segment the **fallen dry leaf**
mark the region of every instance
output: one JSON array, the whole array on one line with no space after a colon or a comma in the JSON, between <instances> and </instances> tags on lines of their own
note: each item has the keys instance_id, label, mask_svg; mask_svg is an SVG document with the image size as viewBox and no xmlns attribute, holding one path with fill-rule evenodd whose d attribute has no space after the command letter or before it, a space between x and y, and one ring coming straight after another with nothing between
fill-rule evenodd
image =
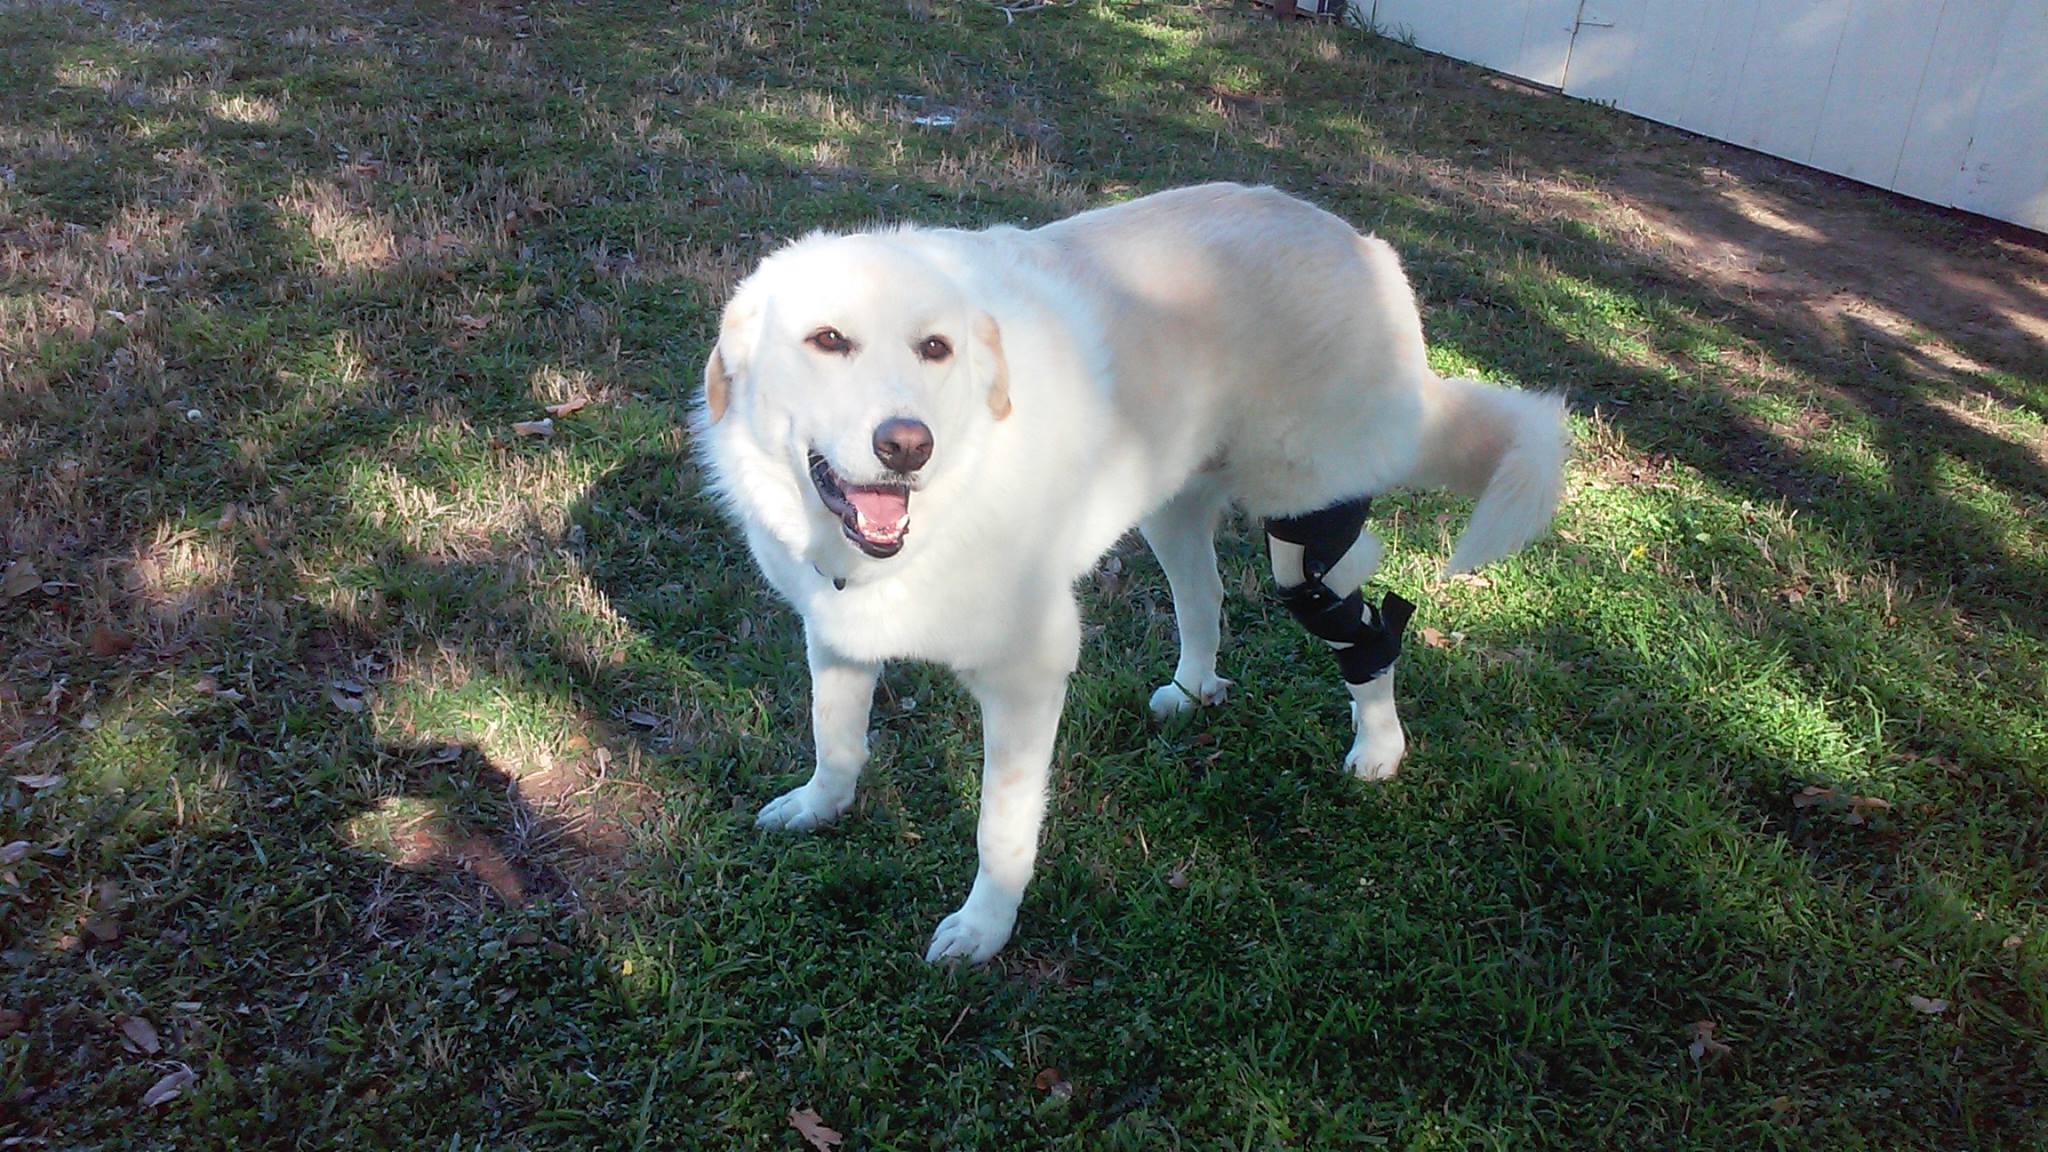
<instances>
[{"instance_id":1,"label":"fallen dry leaf","mask_svg":"<svg viewBox=\"0 0 2048 1152\"><path fill-rule=\"evenodd\" d=\"M843 1136L838 1132L824 1125L817 1113L809 1109L799 1109L792 1107L788 1113L788 1123L818 1152L833 1152L843 1140Z\"/></svg>"},{"instance_id":2,"label":"fallen dry leaf","mask_svg":"<svg viewBox=\"0 0 2048 1152\"><path fill-rule=\"evenodd\" d=\"M0 847L0 866L11 865L19 862L26 857L30 849L30 843L24 840L15 840Z\"/></svg>"},{"instance_id":3,"label":"fallen dry leaf","mask_svg":"<svg viewBox=\"0 0 2048 1152\"><path fill-rule=\"evenodd\" d=\"M61 784L64 778L60 773L40 773L39 774L17 775L13 777L16 782L27 788L34 790L41 790L51 788Z\"/></svg>"},{"instance_id":4,"label":"fallen dry leaf","mask_svg":"<svg viewBox=\"0 0 2048 1152\"><path fill-rule=\"evenodd\" d=\"M1837 793L1832 789L1810 785L1802 788L1792 799L1794 809L1804 809L1833 798Z\"/></svg>"},{"instance_id":5,"label":"fallen dry leaf","mask_svg":"<svg viewBox=\"0 0 2048 1152\"><path fill-rule=\"evenodd\" d=\"M0 577L0 598L11 600L27 594L39 588L42 582L34 564L25 559L11 562Z\"/></svg>"},{"instance_id":6,"label":"fallen dry leaf","mask_svg":"<svg viewBox=\"0 0 2048 1152\"><path fill-rule=\"evenodd\" d=\"M571 415L587 406L589 402L587 397L579 396L560 403L546 406L545 410L554 418L563 418Z\"/></svg>"},{"instance_id":7,"label":"fallen dry leaf","mask_svg":"<svg viewBox=\"0 0 2048 1152\"><path fill-rule=\"evenodd\" d=\"M1189 882L1187 865L1183 863L1177 865L1165 880L1168 886L1177 890L1186 888Z\"/></svg>"},{"instance_id":8,"label":"fallen dry leaf","mask_svg":"<svg viewBox=\"0 0 2048 1152\"><path fill-rule=\"evenodd\" d=\"M330 701L341 711L352 714L359 714L365 711L367 707L367 701L362 697L349 694L339 689L330 691Z\"/></svg>"},{"instance_id":9,"label":"fallen dry leaf","mask_svg":"<svg viewBox=\"0 0 2048 1152\"><path fill-rule=\"evenodd\" d=\"M489 319L470 314L462 314L455 317L456 323L461 327L470 331L481 331L489 327Z\"/></svg>"},{"instance_id":10,"label":"fallen dry leaf","mask_svg":"<svg viewBox=\"0 0 2048 1152\"><path fill-rule=\"evenodd\" d=\"M130 1051L153 1056L162 1050L160 1039L153 1025L145 1018L138 1016L128 1016L121 1021L120 1030L124 1038L124 1048Z\"/></svg>"},{"instance_id":11,"label":"fallen dry leaf","mask_svg":"<svg viewBox=\"0 0 2048 1152\"><path fill-rule=\"evenodd\" d=\"M1462 573L1452 578L1452 582L1470 587L1483 589L1493 587L1493 582L1490 578L1474 573Z\"/></svg>"},{"instance_id":12,"label":"fallen dry leaf","mask_svg":"<svg viewBox=\"0 0 2048 1152\"><path fill-rule=\"evenodd\" d=\"M1871 813L1889 811L1893 805L1881 798L1842 793L1835 789L1816 785L1808 785L1792 796L1792 803L1796 811L1823 805L1834 806L1846 805L1848 811L1842 815L1844 822L1853 825L1864 825Z\"/></svg>"},{"instance_id":13,"label":"fallen dry leaf","mask_svg":"<svg viewBox=\"0 0 2048 1152\"><path fill-rule=\"evenodd\" d=\"M102 627L95 630L88 639L88 649L95 657L106 658L121 655L132 649L135 643L134 638L110 627Z\"/></svg>"},{"instance_id":14,"label":"fallen dry leaf","mask_svg":"<svg viewBox=\"0 0 2048 1152\"><path fill-rule=\"evenodd\" d=\"M1449 646L1449 641L1445 634L1433 627L1425 627L1420 630L1420 637L1425 645L1432 648L1445 648Z\"/></svg>"},{"instance_id":15,"label":"fallen dry leaf","mask_svg":"<svg viewBox=\"0 0 2048 1152\"><path fill-rule=\"evenodd\" d=\"M1721 1055L1729 1053L1732 1049L1726 1044L1715 1039L1714 1035L1717 1025L1713 1020L1699 1020L1691 1025L1692 1037L1688 1050L1694 1062L1701 1062L1708 1054Z\"/></svg>"},{"instance_id":16,"label":"fallen dry leaf","mask_svg":"<svg viewBox=\"0 0 2048 1152\"><path fill-rule=\"evenodd\" d=\"M144 1108L153 1107L167 1102L177 1097L197 1080L196 1074L188 1067L181 1064L177 1070L162 1077L144 1094L141 1103Z\"/></svg>"},{"instance_id":17,"label":"fallen dry leaf","mask_svg":"<svg viewBox=\"0 0 2048 1152\"><path fill-rule=\"evenodd\" d=\"M92 916L85 920L82 927L85 933L100 944L110 944L119 939L123 932L123 926L118 920L107 916Z\"/></svg>"},{"instance_id":18,"label":"fallen dry leaf","mask_svg":"<svg viewBox=\"0 0 2048 1152\"><path fill-rule=\"evenodd\" d=\"M531 437L546 438L551 437L555 433L552 419L545 418L537 421L525 421L513 423L513 429L518 435Z\"/></svg>"},{"instance_id":19,"label":"fallen dry leaf","mask_svg":"<svg viewBox=\"0 0 2048 1152\"><path fill-rule=\"evenodd\" d=\"M1908 1004L1919 1013L1930 1015L1939 1015L1947 1011L1950 1005L1946 999L1932 999L1915 994L1907 997Z\"/></svg>"},{"instance_id":20,"label":"fallen dry leaf","mask_svg":"<svg viewBox=\"0 0 2048 1152\"><path fill-rule=\"evenodd\" d=\"M203 675L194 685L199 692L232 702L239 702L246 699L245 695L234 689L223 688L216 677L212 675Z\"/></svg>"},{"instance_id":21,"label":"fallen dry leaf","mask_svg":"<svg viewBox=\"0 0 2048 1152\"><path fill-rule=\"evenodd\" d=\"M26 1023L26 1016L22 1011L10 1008L0 1009L0 1038L4 1038L20 1030Z\"/></svg>"},{"instance_id":22,"label":"fallen dry leaf","mask_svg":"<svg viewBox=\"0 0 2048 1152\"><path fill-rule=\"evenodd\" d=\"M1056 1067L1047 1067L1039 1072L1033 1079L1034 1087L1057 1099L1070 1099L1073 1094L1073 1086Z\"/></svg>"}]
</instances>

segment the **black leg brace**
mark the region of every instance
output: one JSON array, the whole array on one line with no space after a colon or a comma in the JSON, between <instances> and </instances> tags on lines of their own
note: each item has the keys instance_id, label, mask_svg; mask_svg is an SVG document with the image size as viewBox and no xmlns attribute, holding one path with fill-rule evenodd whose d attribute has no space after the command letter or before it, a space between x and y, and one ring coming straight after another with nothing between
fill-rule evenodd
<instances>
[{"instance_id":1,"label":"black leg brace","mask_svg":"<svg viewBox=\"0 0 2048 1152\"><path fill-rule=\"evenodd\" d=\"M1351 685L1362 685L1384 674L1399 657L1403 633L1415 607L1396 593L1388 592L1381 607L1365 602L1362 588L1341 599L1322 580L1357 541L1370 509L1370 498L1360 497L1302 515L1265 520L1265 531L1270 537L1303 547L1304 583L1280 590L1278 599L1306 630L1333 646L1343 678Z\"/></svg>"}]
</instances>

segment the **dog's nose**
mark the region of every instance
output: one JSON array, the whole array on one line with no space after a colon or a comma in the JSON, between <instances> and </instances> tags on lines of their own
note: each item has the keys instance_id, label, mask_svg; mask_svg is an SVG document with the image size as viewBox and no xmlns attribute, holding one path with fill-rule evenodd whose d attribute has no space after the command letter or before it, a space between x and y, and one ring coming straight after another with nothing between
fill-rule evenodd
<instances>
[{"instance_id":1,"label":"dog's nose","mask_svg":"<svg viewBox=\"0 0 2048 1152\"><path fill-rule=\"evenodd\" d=\"M883 422L875 431L873 441L874 452L884 466L895 472L907 473L919 470L928 462L933 450L933 437L928 425L913 419L893 418Z\"/></svg>"}]
</instances>

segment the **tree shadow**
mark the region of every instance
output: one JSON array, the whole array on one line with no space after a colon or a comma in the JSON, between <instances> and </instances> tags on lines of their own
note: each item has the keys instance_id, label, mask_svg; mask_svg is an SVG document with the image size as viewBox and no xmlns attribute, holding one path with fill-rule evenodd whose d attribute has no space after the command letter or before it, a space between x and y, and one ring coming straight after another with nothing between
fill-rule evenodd
<instances>
[{"instance_id":1,"label":"tree shadow","mask_svg":"<svg viewBox=\"0 0 2048 1152\"><path fill-rule=\"evenodd\" d=\"M995 62L1012 72L983 88L988 61L957 58L946 23L909 27L899 55L847 65L861 97L883 111L912 96L1003 124L1041 162L1005 176L975 136L913 136L894 160L882 127L845 125L847 155L802 157L835 122L716 104L721 80L756 79L775 94L824 98L839 87L769 51L725 56L690 22L611 21L571 8L533 50L585 87L517 101L567 100L589 117L644 97L650 118L690 114L722 148L647 131L564 142L610 180L565 203L511 205L520 227L498 246L422 252L404 273L319 273L304 230L286 222L271 160L229 151L224 207L136 271L220 296L243 327L280 308L280 328L225 339L200 310L154 330L167 378L127 406L247 392L220 435L262 449L203 474L175 467L219 446L186 424L143 421L108 453L161 490L93 492L105 514L84 535L32 544L58 573L121 565L165 534L201 533L238 508L227 552L269 602L178 620L120 659L80 657L94 619L50 609L35 652L10 655L9 677L125 675L242 686L247 705L208 694L181 727L181 760L227 774L248 823L153 838L133 828L53 867L40 900L118 872L132 887L128 968L160 964L224 1007L191 1043L263 1081L208 1080L222 1143L243 1103L300 1132L334 1131L337 1115L399 1087L367 1052L380 1028L432 1074L402 1091L526 1123L584 1108L591 1141L624 1139L599 1123L643 1085L519 1086L519 1041L590 1055L592 1030L682 1042L642 1028L616 933L697 931L626 891L679 803L749 805L794 770L805 742L800 642L697 487L683 444L632 425L582 429L566 418L554 441L494 446L494 467L567 460L590 470L560 521L513 516L464 546L426 546L363 507L341 464L384 464L422 494L458 487L433 447L406 438L421 419L476 431L533 413L532 379L548 367L636 364L617 394L642 422L676 417L726 278L779 235L818 224L865 224L877 204L944 223L1050 218L1088 200L1213 175L1313 186L1318 165L1277 136L1289 97L1225 85L1221 119L1146 96L1203 71L1100 12L1075 7L1020 33ZM1754 1065L1791 1062L1813 1084L1872 1091L1913 1058L1885 1034L1912 973L1856 972L1817 997L1840 1012L1892 1005L1841 1033L1770 1014L1785 987L1761 976L1829 946L1819 931L1777 926L1763 908L1771 881L1788 880L1839 917L1839 888L1879 884L1896 862L1832 810L1788 810L1794 784L1850 789L1759 747L1737 717L1687 707L1713 688L1659 660L1560 630L1502 639L1579 662L1556 687L1588 708L1547 718L1527 751L1562 763L1502 766L1443 821L1409 825L1372 799L1347 810L1390 863L1424 874L1451 834L1488 898L1404 888L1396 920L1349 926L1297 970L1299 1002L1349 1006L1285 1037L1332 1085L1380 1082L1395 1064L1450 1070L1417 1089L1475 1088L1507 1066L1572 1117L1623 1062L1649 1077L1683 1068L1658 1037L1601 1048L1516 997L1581 995L1611 1032L1650 1031L1723 1010L1773 1045ZM1328 186L1339 208L1397 234L1433 300L1432 335L1487 369L1596 400L1641 451L1668 453L1743 495L1801 503L1826 484L1873 531L1849 547L2040 630L2039 567L1999 546L1992 522L1954 504L1929 472L1928 446L1982 463L2004 486L2039 496L2040 466L2007 442L1915 398L1928 369L1905 347L1882 352L1882 389L1768 308L1738 306L1727 326L1879 423L1892 486L1849 479L1741 407L1720 384L1641 367L1591 347L1538 293L1471 271L1523 243L1539 246L1575 278L1648 303L1679 357L1728 301L1628 251L1449 193L1431 201L1370 182ZM1327 882L1337 852L1299 839L1299 788L1342 742L1335 716L1303 735L1276 714L1194 799L1219 836L1248 835L1306 923L1341 922L1348 891ZM380 709L436 661L458 663L580 718L595 738L539 773L449 723L385 727ZM1140 974L1177 950L1191 972L1243 970L1224 933L1153 953L1128 897L1049 851L1052 873L1033 902L1095 918L1103 968ZM840 869L786 928L861 932L923 909L862 841L824 841L810 862ZM2021 1133L2039 1071L1983 1045L1962 1045L1943 1122L1977 1113L1992 1132ZM1154 1039L1151 1058L1105 1063L1104 1113L1133 1113L1218 1071L1195 1043ZM1487 699L1497 667L1426 676L1425 736L1476 757L1499 722L1458 702ZM67 1017L43 1022L17 1119L67 1138L124 1138L64 1129ZM1625 800L1698 804L1725 842L1705 847L1633 811L1603 830L1572 827L1604 771ZM1134 694L1125 710L1077 708L1066 746L1094 763L1142 760L1150 747ZM288 405L305 367L258 354L265 337L303 353L356 347L366 388ZM958 824L966 809L946 784L880 775L867 816L915 832L905 811ZM261 138L339 184L363 162L336 158L316 116L289 103ZM1686 979L1637 950L1647 975L1613 962L1617 941L1691 937L1743 942ZM1928 711L1932 742L1993 762L2003 749L1904 683L1853 681ZM1601 702L1628 689L1669 708L1659 740L1701 746L1677 768L1645 761L1631 715ZM304 556L282 503L331 503L361 556ZM314 93L365 106L408 99L394 67L333 67ZM754 12L764 34L832 42L861 11ZM880 727L974 728L919 672L897 694L926 697L919 715L884 708ZM1300 36L1219 46L1212 65L1300 65ZM113 583L71 599L114 620L147 620L161 605ZM1788 855L1743 892L1709 872L1734 846ZM60 376L81 389L118 370L120 346L102 335ZM1443 964L1499 967L1478 1009L1453 1004ZM575 1020L547 1022L521 990L596 987ZM453 1109L431 1134L400 1126L388 1097L374 1131L394 1143L447 1142L464 1122ZM448 144L450 161L506 166L505 138L484 129ZM59 54L37 42L10 50L23 83L51 88ZM533 284L553 298L498 323L474 310L486 288L511 301ZM178 852L264 860L246 874L180 875ZM1714 1096L1704 1081L1657 1102L1624 1102L1617 1125ZM1981 988L2034 1034L2040 1025L2002 971ZM589 302L616 303L629 319L596 336L571 323ZM1879 1054L1866 1071L1817 1063L1845 1037ZM664 264L648 254L680 232L707 252L700 263ZM1216 1034L1258 1036L1272 1005L1248 1004ZM434 321L365 338L377 316L409 308ZM379 211L431 193L424 181L370 193ZM1365 72L1391 74L1406 50L1368 43ZM1327 714L1328 680L1310 659L1299 686ZM1163 810L1190 790L1175 760L1156 798ZM1340 60L1288 90L1360 78ZM214 141L226 122L214 116L168 142ZM461 972L469 946L493 951L477 985ZM1044 927L1018 947L1057 955L1066 945ZM612 437L661 439L661 451L609 451ZM212 266L201 253L233 242L249 260ZM301 878L286 898L254 891L277 876ZM331 291L341 306L291 312L294 302ZM1735 1009L1695 1002L1701 986L1727 991ZM1433 66L1422 85L1477 83ZM423 980L439 1005L409 1022ZM95 98L68 106L74 116L118 111ZM1900 769L1930 791L1937 763ZM357 610L324 609L341 581ZM1290 621L1270 616L1258 632L1292 637ZM356 981L376 993L321 998ZM572 576L597 595L559 594Z\"/></svg>"},{"instance_id":2,"label":"tree shadow","mask_svg":"<svg viewBox=\"0 0 2048 1152\"><path fill-rule=\"evenodd\" d=\"M1327 767L1349 732L1334 682L1240 683L1239 718L1219 717L1166 740L1165 757L1185 773L1114 775L1123 805L1146 808L1153 850L1181 860L1184 891L1086 892L1074 870L1056 865L1042 904L1076 903L1086 944L1054 954L1075 981L1158 959L1244 987L1287 986L1290 1006L1256 1001L1216 1024L1224 1034L1266 1034L1271 1065L1242 1074L1284 1092L1282 1068L1313 1068L1326 1086L1369 1082L1474 1116L1570 1113L1573 1102L1597 1101L1583 1138L1606 1147L1768 1141L1795 1130L1803 1144L1916 1138L1938 1128L2001 1146L2038 1132L2042 1068L2023 1048L1962 1042L1974 1027L2048 1038L2039 956L2013 947L2038 851L1983 880L1997 898L1933 884L1925 849L1984 817L1941 759L1898 754L1847 777L1821 766L1783 712L1818 714L1824 689L1772 675L1783 659L1770 631L1703 611L1722 648L1710 658L1613 643L1631 618L1619 607L1588 609L1570 624L1477 626L1457 645L1411 651L1399 675L1412 752L1397 786L1362 790ZM1270 608L1233 604L1247 615L1233 665L1320 667L1325 661ZM1848 1116L1822 1102L1875 1094L1896 1100L1896 1112ZM1188 1092L1197 1056L1169 1044L1164 1079ZM1958 719L1935 719L1929 743L1972 740ZM1730 1048L1687 1054L1701 1020ZM1839 946L1845 934L1885 940L1875 954ZM1330 804L1319 827L1301 815L1310 796ZM1914 999L1955 1004L1930 1017ZM1504 726L1502 700L1528 714ZM1054 824L1091 822L1069 809Z\"/></svg>"}]
</instances>

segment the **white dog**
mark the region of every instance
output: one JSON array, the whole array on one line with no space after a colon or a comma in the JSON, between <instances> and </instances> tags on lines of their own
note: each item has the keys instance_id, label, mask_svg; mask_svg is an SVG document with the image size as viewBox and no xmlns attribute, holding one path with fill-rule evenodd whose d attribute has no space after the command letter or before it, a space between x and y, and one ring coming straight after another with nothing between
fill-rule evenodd
<instances>
[{"instance_id":1,"label":"white dog","mask_svg":"<svg viewBox=\"0 0 2048 1152\"><path fill-rule=\"evenodd\" d=\"M1344 763L1365 780L1391 776L1405 751L1390 675L1407 604L1382 612L1359 597L1384 548L1362 525L1367 497L1400 486L1444 487L1479 499L1448 567L1461 572L1519 548L1547 528L1560 494L1567 441L1560 399L1436 376L1427 365L1418 309L1392 248L1326 212L1271 189L1212 185L1160 193L1033 230L901 230L807 237L774 253L734 291L709 358L694 430L713 488L736 519L769 583L803 616L812 684L815 773L759 811L763 829L813 829L848 810L864 763L872 693L885 660L930 659L954 669L982 706L985 748L976 877L965 903L937 927L926 958L989 959L1008 939L1034 865L1054 742L1082 631L1073 586L1135 524L1159 559L1171 586L1181 648L1174 677L1150 698L1160 716L1223 700L1230 683L1216 673L1222 594L1212 536L1227 504L1266 520L1274 576L1290 609L1336 650L1352 694L1356 737Z\"/></svg>"}]
</instances>

